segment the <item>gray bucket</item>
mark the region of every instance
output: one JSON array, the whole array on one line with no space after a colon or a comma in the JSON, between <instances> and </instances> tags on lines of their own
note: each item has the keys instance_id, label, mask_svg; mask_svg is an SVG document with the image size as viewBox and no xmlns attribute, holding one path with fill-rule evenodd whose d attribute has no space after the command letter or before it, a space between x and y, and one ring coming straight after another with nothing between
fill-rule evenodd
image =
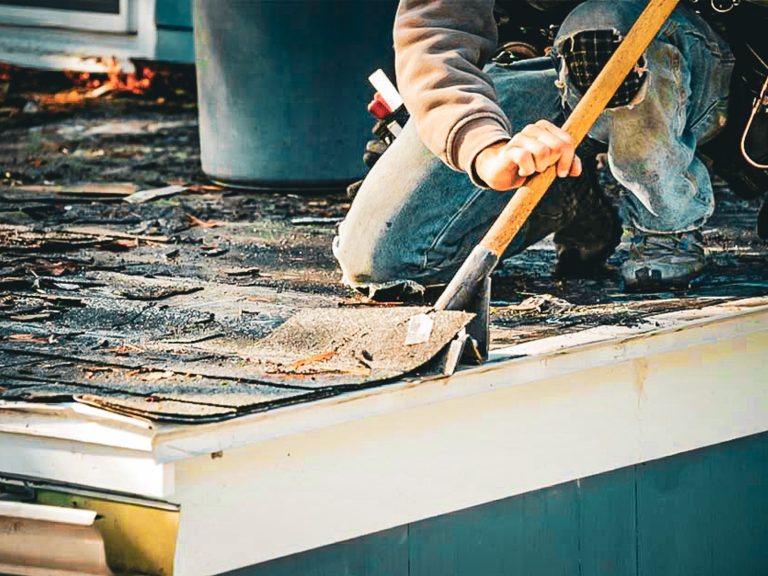
<instances>
[{"instance_id":1,"label":"gray bucket","mask_svg":"<svg viewBox=\"0 0 768 576\"><path fill-rule=\"evenodd\" d=\"M229 185L251 188L334 189L363 175L362 153L374 122L365 109L374 91L366 79L376 68L392 69L392 30L397 0L194 0L194 10L202 169L211 179Z\"/></svg>"}]
</instances>

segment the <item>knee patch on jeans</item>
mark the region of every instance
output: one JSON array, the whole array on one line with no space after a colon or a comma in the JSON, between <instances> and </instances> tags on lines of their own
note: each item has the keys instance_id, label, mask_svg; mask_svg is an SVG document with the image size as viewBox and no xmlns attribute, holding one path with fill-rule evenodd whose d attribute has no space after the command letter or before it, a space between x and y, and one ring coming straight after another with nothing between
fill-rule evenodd
<instances>
[{"instance_id":1,"label":"knee patch on jeans","mask_svg":"<svg viewBox=\"0 0 768 576\"><path fill-rule=\"evenodd\" d=\"M566 39L561 48L561 55L567 70L567 76L572 85L582 93L586 92L622 41L622 37L616 30L591 30L578 33ZM641 58L634 70L630 72L608 105L608 109L629 105L638 95L646 79L645 60Z\"/></svg>"}]
</instances>

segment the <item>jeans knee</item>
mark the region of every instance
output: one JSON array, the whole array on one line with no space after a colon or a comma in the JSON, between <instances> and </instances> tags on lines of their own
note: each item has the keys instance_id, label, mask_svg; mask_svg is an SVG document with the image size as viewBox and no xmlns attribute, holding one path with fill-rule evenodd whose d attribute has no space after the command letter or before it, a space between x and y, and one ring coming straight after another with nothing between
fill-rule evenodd
<instances>
[{"instance_id":1,"label":"jeans knee","mask_svg":"<svg viewBox=\"0 0 768 576\"><path fill-rule=\"evenodd\" d=\"M355 286L370 281L373 274L373 255L371 249L366 249L366 245L358 242L353 242L349 235L344 234L343 225L338 234L333 240L332 247L333 253L342 271L343 282L351 286Z\"/></svg>"},{"instance_id":2,"label":"jeans knee","mask_svg":"<svg viewBox=\"0 0 768 576\"><path fill-rule=\"evenodd\" d=\"M572 104L587 91L618 47L637 16L639 3L627 2L606 2L602 0L587 0L572 11L563 23L554 44L553 54L559 74L558 84L564 103ZM647 69L644 55L628 75L606 108L615 108L637 104L643 99L646 85Z\"/></svg>"},{"instance_id":3,"label":"jeans knee","mask_svg":"<svg viewBox=\"0 0 768 576\"><path fill-rule=\"evenodd\" d=\"M564 90L569 87L582 95L588 90L623 40L621 34L615 30L586 30L564 38L558 48L560 72L560 87ZM642 97L642 91L648 74L644 55L626 77L606 107L615 108L639 103Z\"/></svg>"},{"instance_id":4,"label":"jeans knee","mask_svg":"<svg viewBox=\"0 0 768 576\"><path fill-rule=\"evenodd\" d=\"M556 44L565 37L572 36L580 32L592 30L613 30L624 36L629 31L644 7L642 2L596 0L585 0L571 11L560 26L556 40Z\"/></svg>"},{"instance_id":5,"label":"jeans knee","mask_svg":"<svg viewBox=\"0 0 768 576\"><path fill-rule=\"evenodd\" d=\"M355 289L363 289L372 297L375 292L396 286L408 287L410 292L418 292L422 290L418 281L419 274L401 257L402 251L387 238L380 238L373 243L368 239L345 234L342 226L333 241L333 252L341 269L343 283Z\"/></svg>"}]
</instances>

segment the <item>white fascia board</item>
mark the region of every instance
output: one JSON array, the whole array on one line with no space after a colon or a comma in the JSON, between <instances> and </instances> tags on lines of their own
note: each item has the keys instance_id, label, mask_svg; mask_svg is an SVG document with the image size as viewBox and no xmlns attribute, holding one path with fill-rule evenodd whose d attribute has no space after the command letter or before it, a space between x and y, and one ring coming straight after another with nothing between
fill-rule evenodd
<instances>
[{"instance_id":1,"label":"white fascia board","mask_svg":"<svg viewBox=\"0 0 768 576\"><path fill-rule=\"evenodd\" d=\"M768 331L768 307L765 299L744 302L740 308L736 303L709 307L707 313L699 311L683 322L686 312L661 315L645 325L633 328L601 327L576 334L544 339L498 351L492 354L491 361L479 367L462 370L450 378L439 378L423 381L406 381L217 423L193 426L161 425L156 426L155 449L158 462L171 462L239 447L288 435L298 434L352 421L437 403L459 397L467 397L504 387L518 386L640 358L644 358L711 342L732 340L749 334Z\"/></svg>"},{"instance_id":2,"label":"white fascia board","mask_svg":"<svg viewBox=\"0 0 768 576\"><path fill-rule=\"evenodd\" d=\"M190 575L219 573L604 472L768 431L768 399L763 355L768 346L768 309L737 316L615 342L586 346L578 350L464 371L447 380L425 383L390 394L358 396L347 403L365 405L365 418L340 418L332 424L257 442L210 457L204 456L177 462L175 500L183 511L176 557L177 574ZM214 533L220 545L213 548L206 544ZM421 396L421 402L407 403L408 395Z\"/></svg>"},{"instance_id":3,"label":"white fascia board","mask_svg":"<svg viewBox=\"0 0 768 576\"><path fill-rule=\"evenodd\" d=\"M0 433L0 476L19 477L44 480L54 483L69 484L110 492L114 492L155 499L165 499L173 492L174 480L174 465L157 463L150 452L131 450L67 440L29 436L13 433Z\"/></svg>"},{"instance_id":4,"label":"white fascia board","mask_svg":"<svg viewBox=\"0 0 768 576\"><path fill-rule=\"evenodd\" d=\"M153 449L153 427L151 423L140 419L126 416L78 403L49 404L0 401L0 433L17 434L28 437L49 438L74 441L79 443L100 445L151 453Z\"/></svg>"}]
</instances>

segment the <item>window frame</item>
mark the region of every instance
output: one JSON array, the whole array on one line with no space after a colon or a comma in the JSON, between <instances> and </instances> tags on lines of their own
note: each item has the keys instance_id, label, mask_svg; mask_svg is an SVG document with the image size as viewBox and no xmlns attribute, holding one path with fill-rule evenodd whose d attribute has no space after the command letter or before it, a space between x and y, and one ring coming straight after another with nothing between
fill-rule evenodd
<instances>
[{"instance_id":1,"label":"window frame","mask_svg":"<svg viewBox=\"0 0 768 576\"><path fill-rule=\"evenodd\" d=\"M118 14L37 7L29 7L0 4L0 24L41 27L49 27L93 31L132 34L137 32L137 2L142 0L120 0Z\"/></svg>"}]
</instances>

